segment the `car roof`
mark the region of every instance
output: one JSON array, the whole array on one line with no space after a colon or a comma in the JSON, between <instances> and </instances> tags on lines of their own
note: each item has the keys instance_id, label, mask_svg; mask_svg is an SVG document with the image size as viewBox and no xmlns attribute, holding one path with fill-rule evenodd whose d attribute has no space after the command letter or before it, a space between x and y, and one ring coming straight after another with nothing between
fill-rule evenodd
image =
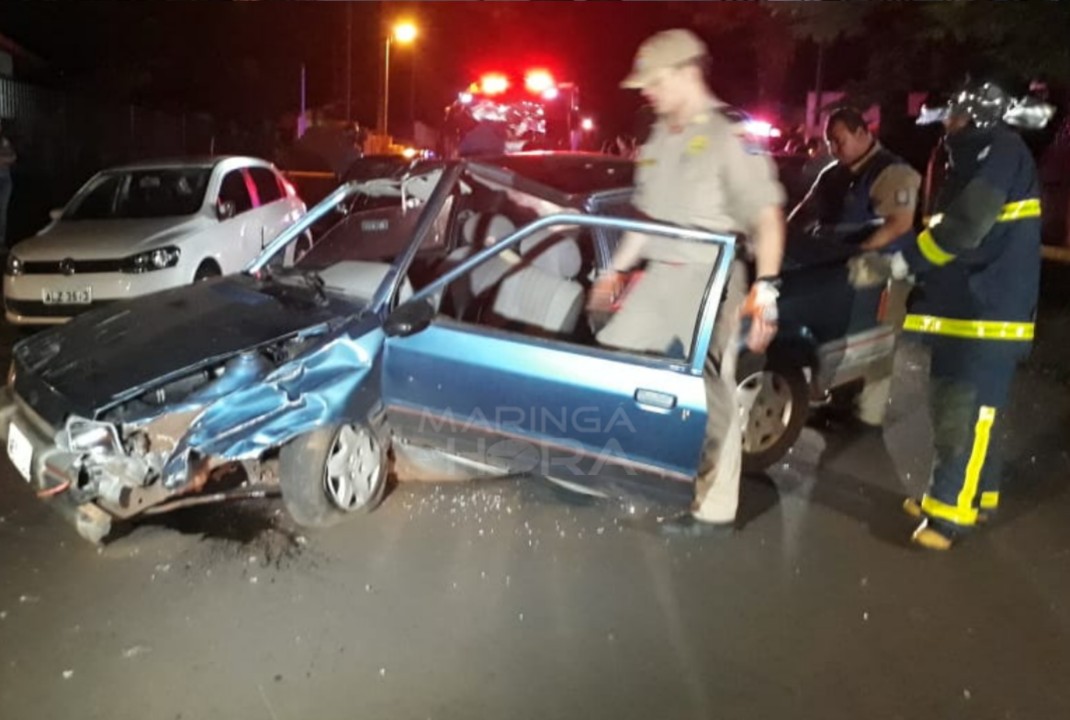
<instances>
[{"instance_id":1,"label":"car roof","mask_svg":"<svg viewBox=\"0 0 1070 720\"><path fill-rule=\"evenodd\" d=\"M634 161L626 158L596 153L561 151L519 153L485 158L473 158L469 162L474 165L490 166L496 169L503 169L519 177L569 197L585 197L613 190L627 189L633 187Z\"/></svg>"},{"instance_id":2,"label":"car roof","mask_svg":"<svg viewBox=\"0 0 1070 720\"><path fill-rule=\"evenodd\" d=\"M234 162L241 165L270 166L268 162L262 159L248 156L234 155L223 155L219 156L198 156L154 159L141 161L107 168L106 172L182 167L213 168L220 164Z\"/></svg>"}]
</instances>

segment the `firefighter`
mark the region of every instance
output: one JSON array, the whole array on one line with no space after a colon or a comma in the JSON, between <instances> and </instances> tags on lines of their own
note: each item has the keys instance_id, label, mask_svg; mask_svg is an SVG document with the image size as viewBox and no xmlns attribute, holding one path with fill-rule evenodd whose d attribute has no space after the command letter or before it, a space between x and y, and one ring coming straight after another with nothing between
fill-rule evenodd
<instances>
[{"instance_id":1,"label":"firefighter","mask_svg":"<svg viewBox=\"0 0 1070 720\"><path fill-rule=\"evenodd\" d=\"M1012 103L1002 88L993 83L969 83L938 114L925 109L918 123L942 120L949 159L949 172L922 233L891 262L895 275L914 274L918 283L903 329L922 335L931 348L930 405L934 435L934 463L928 491L920 498L907 498L902 508L920 521L911 540L925 549L946 550L998 508L1001 470L997 438L1015 369L1032 345L1040 268L1041 223L1038 178L1033 158L1022 138L1002 121Z\"/></svg>"}]
</instances>

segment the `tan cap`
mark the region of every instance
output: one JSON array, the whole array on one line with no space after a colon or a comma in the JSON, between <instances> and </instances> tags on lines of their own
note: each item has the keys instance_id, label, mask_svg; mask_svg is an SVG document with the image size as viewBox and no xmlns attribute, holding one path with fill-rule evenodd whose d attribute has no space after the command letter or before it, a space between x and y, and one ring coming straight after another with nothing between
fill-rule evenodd
<instances>
[{"instance_id":1,"label":"tan cap","mask_svg":"<svg viewBox=\"0 0 1070 720\"><path fill-rule=\"evenodd\" d=\"M638 49L631 73L620 83L623 88L641 89L651 82L659 70L676 66L707 55L707 47L694 33L685 29L674 29L661 32L647 39Z\"/></svg>"}]
</instances>

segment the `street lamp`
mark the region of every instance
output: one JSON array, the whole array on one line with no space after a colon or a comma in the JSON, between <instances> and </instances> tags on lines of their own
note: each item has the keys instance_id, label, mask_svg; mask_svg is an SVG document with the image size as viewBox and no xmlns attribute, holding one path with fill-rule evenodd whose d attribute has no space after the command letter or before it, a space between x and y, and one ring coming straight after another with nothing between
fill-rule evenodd
<instances>
[{"instance_id":1,"label":"street lamp","mask_svg":"<svg viewBox=\"0 0 1070 720\"><path fill-rule=\"evenodd\" d=\"M388 136L389 88L389 69L391 44L394 40L404 45L412 43L417 35L417 28L413 23L406 21L395 24L386 37L385 42L384 85L381 128L383 136Z\"/></svg>"}]
</instances>

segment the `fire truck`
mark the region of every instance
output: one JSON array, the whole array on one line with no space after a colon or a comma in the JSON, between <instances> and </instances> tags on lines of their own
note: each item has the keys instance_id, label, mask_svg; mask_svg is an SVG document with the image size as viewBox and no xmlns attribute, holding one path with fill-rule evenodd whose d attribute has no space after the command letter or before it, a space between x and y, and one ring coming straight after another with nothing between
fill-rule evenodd
<instances>
[{"instance_id":1,"label":"fire truck","mask_svg":"<svg viewBox=\"0 0 1070 720\"><path fill-rule=\"evenodd\" d=\"M465 136L481 125L491 127L504 138L505 151L579 149L584 134L594 129L591 120L580 115L579 90L575 83L558 81L548 69L533 68L519 77L502 72L490 72L483 75L458 94L455 100L446 110L439 151L444 157L456 157Z\"/></svg>"}]
</instances>

